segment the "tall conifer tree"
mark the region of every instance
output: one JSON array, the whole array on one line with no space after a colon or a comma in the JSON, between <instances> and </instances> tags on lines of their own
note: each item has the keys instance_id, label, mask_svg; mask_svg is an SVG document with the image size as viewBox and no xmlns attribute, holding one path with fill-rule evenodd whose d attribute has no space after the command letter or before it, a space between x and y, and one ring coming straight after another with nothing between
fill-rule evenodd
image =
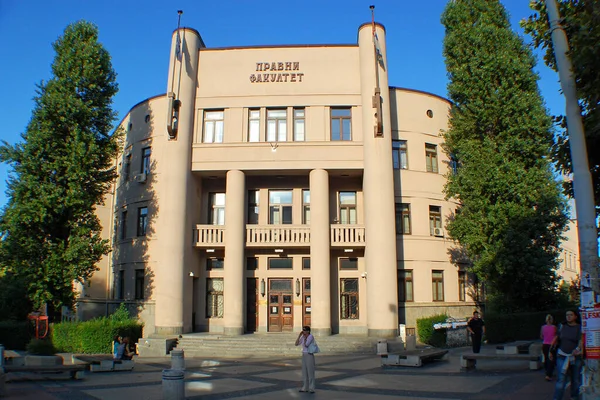
<instances>
[{"instance_id":1,"label":"tall conifer tree","mask_svg":"<svg viewBox=\"0 0 600 400\"><path fill-rule=\"evenodd\" d=\"M0 255L5 268L26 281L28 296L36 308L47 304L51 313L63 305L72 306L75 298L73 283L91 277L101 257L109 252L108 241L100 238L101 227L94 208L101 203L115 176L114 162L117 150L117 136L110 134L116 116L110 105L118 88L109 53L98 41L98 30L93 24L81 21L68 26L63 35L53 45L56 55L52 65L52 78L39 84L31 119L22 137L23 141L13 146L5 142L0 149L1 160L12 165L7 192L9 200L0 220L3 239L0 245Z\"/></svg>"},{"instance_id":2,"label":"tall conifer tree","mask_svg":"<svg viewBox=\"0 0 600 400\"><path fill-rule=\"evenodd\" d=\"M499 311L515 311L550 307L556 297L556 281L555 270L558 265L559 246L567 221L565 203L558 184L553 178L550 157L553 143L552 122L545 108L537 86L537 76L532 70L535 62L531 52L511 29L507 13L498 0L455 0L449 2L442 17L446 30L444 53L450 82L448 86L449 97L454 102L450 116L450 128L444 133L445 150L459 161L457 171L448 175L445 194L459 201L461 206L446 228L470 258L473 270L486 284L489 302Z\"/></svg>"}]
</instances>

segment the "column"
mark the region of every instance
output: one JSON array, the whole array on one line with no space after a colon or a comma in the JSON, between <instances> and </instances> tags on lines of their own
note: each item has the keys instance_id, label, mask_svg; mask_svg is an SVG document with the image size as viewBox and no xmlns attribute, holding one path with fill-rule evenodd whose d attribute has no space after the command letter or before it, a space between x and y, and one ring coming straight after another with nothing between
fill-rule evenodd
<instances>
[{"instance_id":1,"label":"column","mask_svg":"<svg viewBox=\"0 0 600 400\"><path fill-rule=\"evenodd\" d=\"M331 335L331 304L330 281L330 228L329 205L329 177L327 171L320 169L311 170L309 177L310 183L311 219L310 223L311 235L310 255L311 261L311 333L317 336Z\"/></svg>"},{"instance_id":2,"label":"column","mask_svg":"<svg viewBox=\"0 0 600 400\"><path fill-rule=\"evenodd\" d=\"M225 241L224 278L224 334L229 335L243 335L244 329L244 278L245 222L244 218L245 202L245 176L243 172L236 170L227 171L226 182L225 219Z\"/></svg>"},{"instance_id":3,"label":"column","mask_svg":"<svg viewBox=\"0 0 600 400\"><path fill-rule=\"evenodd\" d=\"M391 124L387 64L384 68L376 61L371 24L363 24L359 29L359 55L360 63L363 145L364 161L363 192L365 207L364 213L366 237L365 260L367 275L367 324L369 336L380 337L394 337L398 334L397 273L395 219L395 205L391 137ZM383 135L376 138L374 128L376 124L376 112L372 101L377 83L377 70L382 101ZM386 64L385 28L377 23L376 30L384 61Z\"/></svg>"}]
</instances>

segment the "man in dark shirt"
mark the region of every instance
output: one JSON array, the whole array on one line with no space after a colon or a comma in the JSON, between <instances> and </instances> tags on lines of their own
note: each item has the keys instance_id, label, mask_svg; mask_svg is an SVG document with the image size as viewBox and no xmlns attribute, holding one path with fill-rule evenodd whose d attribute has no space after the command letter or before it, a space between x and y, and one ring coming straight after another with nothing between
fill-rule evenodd
<instances>
[{"instance_id":1,"label":"man in dark shirt","mask_svg":"<svg viewBox=\"0 0 600 400\"><path fill-rule=\"evenodd\" d=\"M482 337L485 332L485 325L483 320L481 319L478 311L473 311L473 317L468 321L467 328L471 335L472 343L473 353L478 353L480 352Z\"/></svg>"}]
</instances>

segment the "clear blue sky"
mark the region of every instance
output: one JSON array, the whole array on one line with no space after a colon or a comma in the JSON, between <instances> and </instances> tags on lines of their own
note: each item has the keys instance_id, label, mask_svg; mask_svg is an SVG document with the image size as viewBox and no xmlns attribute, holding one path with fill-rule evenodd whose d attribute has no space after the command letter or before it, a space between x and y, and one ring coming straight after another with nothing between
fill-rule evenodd
<instances>
[{"instance_id":1,"label":"clear blue sky","mask_svg":"<svg viewBox=\"0 0 600 400\"><path fill-rule=\"evenodd\" d=\"M369 5L374 3L376 20L386 25L389 79L390 85L422 90L446 97L447 78L442 51L444 29L440 22L440 16L446 4L445 0L308 0L300 2L230 0L214 1L191 0L187 1L67 0L0 0L0 55L2 62L0 69L0 139L12 143L18 142L30 119L36 83L49 78L54 52L51 45L62 33L68 24L84 18L99 26L100 40L110 53L120 89L114 100L114 107L121 119L135 103L166 91L171 33L176 28L178 8L183 10L182 25L198 30L208 47L283 44L325 44L356 43L358 26L371 20ZM561 114L564 109L564 101L559 92L558 76L543 65L539 56L537 71L540 75L540 90L552 114ZM513 28L522 35L518 22L532 13L526 0L504 0L503 4L509 11ZM5 191L8 167L0 164L0 207L6 203Z\"/></svg>"}]
</instances>

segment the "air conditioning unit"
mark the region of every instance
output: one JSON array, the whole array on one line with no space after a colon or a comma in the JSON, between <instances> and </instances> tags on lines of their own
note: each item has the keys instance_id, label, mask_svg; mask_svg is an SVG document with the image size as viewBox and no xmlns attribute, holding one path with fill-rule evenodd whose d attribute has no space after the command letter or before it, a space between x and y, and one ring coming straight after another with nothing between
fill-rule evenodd
<instances>
[{"instance_id":1,"label":"air conditioning unit","mask_svg":"<svg viewBox=\"0 0 600 400\"><path fill-rule=\"evenodd\" d=\"M442 237L444 236L443 229L441 228L434 228L434 236L438 237Z\"/></svg>"},{"instance_id":2,"label":"air conditioning unit","mask_svg":"<svg viewBox=\"0 0 600 400\"><path fill-rule=\"evenodd\" d=\"M141 174L136 174L134 177L134 181L140 183L145 183L147 179L147 174L145 173L139 173Z\"/></svg>"}]
</instances>

